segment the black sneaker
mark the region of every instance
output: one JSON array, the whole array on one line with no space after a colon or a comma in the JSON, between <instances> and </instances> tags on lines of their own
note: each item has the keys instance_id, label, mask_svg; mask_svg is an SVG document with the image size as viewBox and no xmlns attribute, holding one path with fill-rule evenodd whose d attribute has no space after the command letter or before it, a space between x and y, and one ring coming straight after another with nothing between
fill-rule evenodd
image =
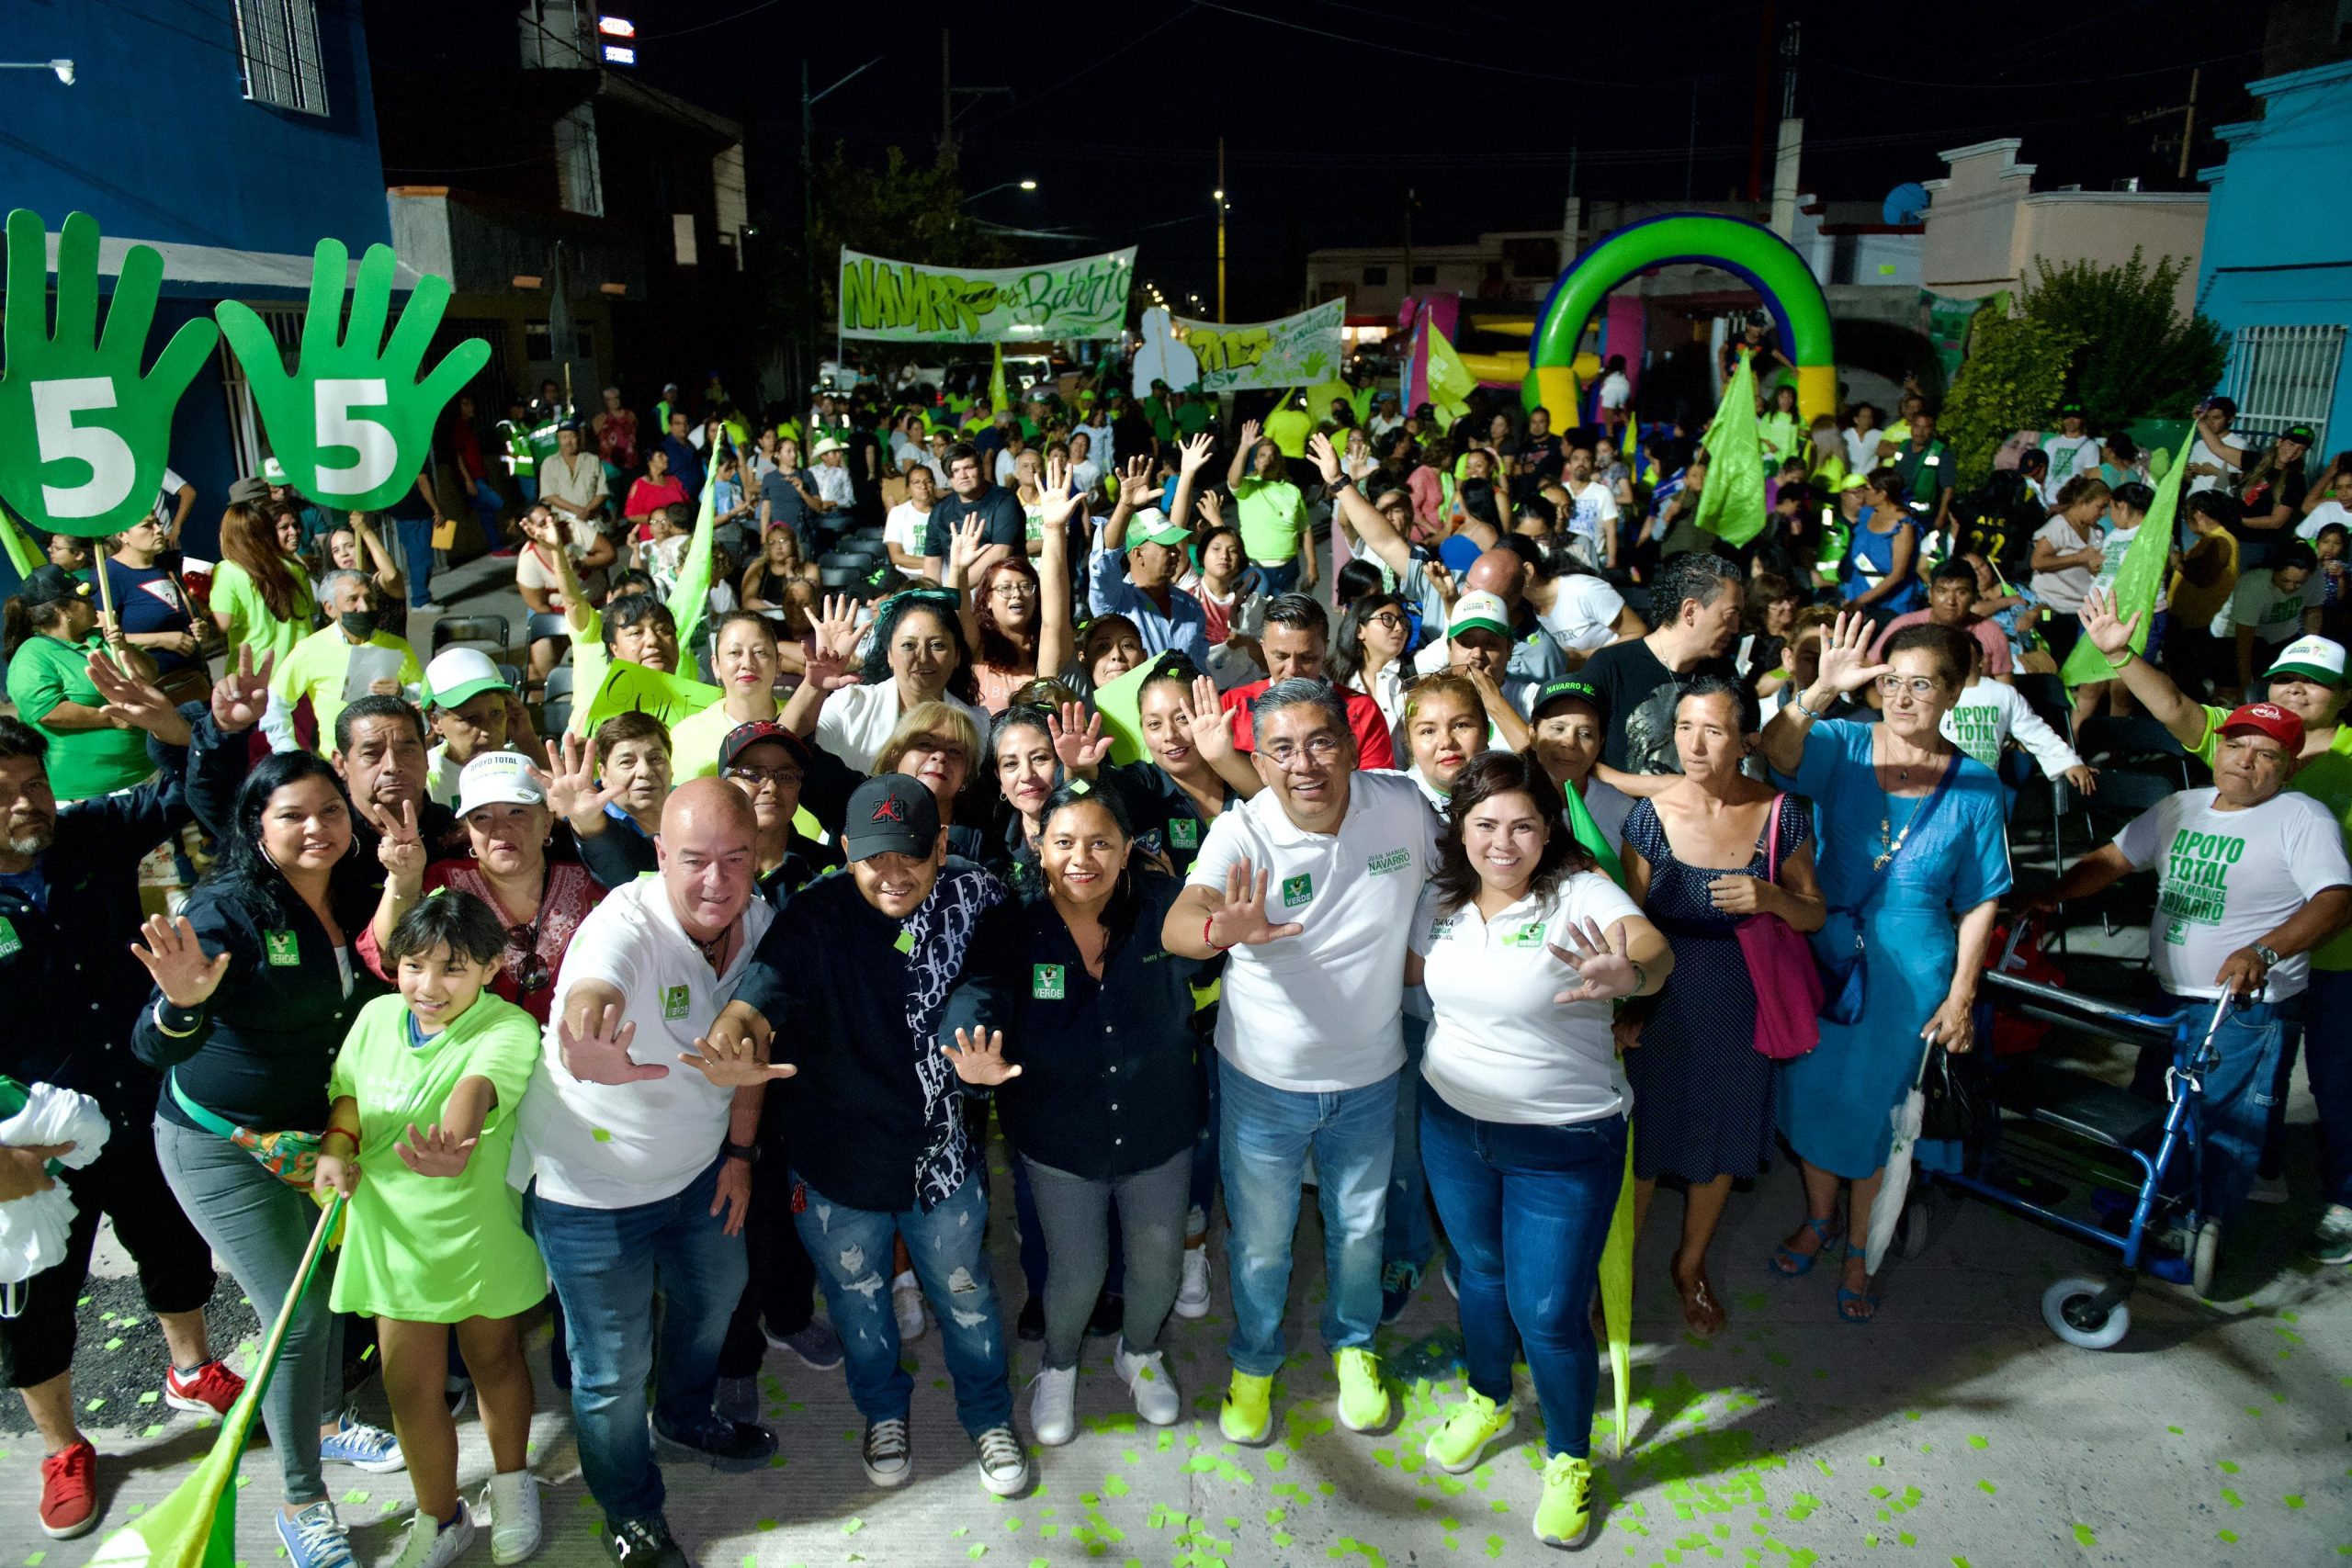
<instances>
[{"instance_id":1,"label":"black sneaker","mask_svg":"<svg viewBox=\"0 0 2352 1568\"><path fill-rule=\"evenodd\" d=\"M1087 1337L1103 1337L1121 1332L1124 1322L1124 1296L1106 1292L1099 1297L1085 1331Z\"/></svg>"},{"instance_id":2,"label":"black sneaker","mask_svg":"<svg viewBox=\"0 0 2352 1568\"><path fill-rule=\"evenodd\" d=\"M608 1553L620 1568L695 1568L691 1559L672 1538L662 1518L659 1517L631 1521L614 1527L609 1522L602 1539Z\"/></svg>"},{"instance_id":3,"label":"black sneaker","mask_svg":"<svg viewBox=\"0 0 2352 1568\"><path fill-rule=\"evenodd\" d=\"M1042 1343L1046 1333L1045 1313L1041 1296L1033 1292L1026 1300L1018 1315L1016 1325L1017 1337L1022 1341L1031 1343Z\"/></svg>"},{"instance_id":4,"label":"black sneaker","mask_svg":"<svg viewBox=\"0 0 2352 1568\"><path fill-rule=\"evenodd\" d=\"M750 1469L763 1466L777 1449L775 1435L763 1425L727 1419L714 1415L707 1422L686 1430L673 1430L656 1423L655 1432L663 1441L723 1469Z\"/></svg>"}]
</instances>

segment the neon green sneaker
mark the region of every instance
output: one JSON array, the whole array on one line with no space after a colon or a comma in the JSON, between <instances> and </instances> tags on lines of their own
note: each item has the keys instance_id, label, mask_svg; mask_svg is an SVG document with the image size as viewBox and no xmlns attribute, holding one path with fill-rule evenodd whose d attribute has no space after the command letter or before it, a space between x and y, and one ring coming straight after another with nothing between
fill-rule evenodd
<instances>
[{"instance_id":1,"label":"neon green sneaker","mask_svg":"<svg viewBox=\"0 0 2352 1568\"><path fill-rule=\"evenodd\" d=\"M1353 1431L1367 1432L1385 1425L1390 1416L1390 1399L1382 1378L1382 1363L1376 1355L1362 1348L1350 1348L1334 1353L1340 1390L1337 1412L1340 1422Z\"/></svg>"},{"instance_id":2,"label":"neon green sneaker","mask_svg":"<svg viewBox=\"0 0 2352 1568\"><path fill-rule=\"evenodd\" d=\"M1588 1461L1563 1453L1552 1456L1544 1468L1541 1499L1532 1524L1535 1539L1544 1545L1573 1548L1584 1543L1589 1529L1592 1472Z\"/></svg>"},{"instance_id":3,"label":"neon green sneaker","mask_svg":"<svg viewBox=\"0 0 2352 1568\"><path fill-rule=\"evenodd\" d=\"M1453 1406L1445 1422L1426 1440L1424 1451L1429 1460L1449 1473L1463 1474L1476 1467L1487 1444L1510 1433L1514 1424L1513 1405L1508 1401L1498 1404L1472 1390L1464 1403Z\"/></svg>"},{"instance_id":4,"label":"neon green sneaker","mask_svg":"<svg viewBox=\"0 0 2352 1568\"><path fill-rule=\"evenodd\" d=\"M1242 1373L1237 1371L1231 1374L1228 1391L1220 1412L1220 1430L1228 1440L1244 1445L1261 1445L1269 1439L1272 1430L1271 1398L1272 1377Z\"/></svg>"}]
</instances>

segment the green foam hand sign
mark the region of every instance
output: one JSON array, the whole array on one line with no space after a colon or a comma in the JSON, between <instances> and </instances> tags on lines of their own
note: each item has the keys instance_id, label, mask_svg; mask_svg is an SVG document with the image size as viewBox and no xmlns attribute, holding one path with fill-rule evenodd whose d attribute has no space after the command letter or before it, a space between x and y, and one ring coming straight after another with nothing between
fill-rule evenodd
<instances>
[{"instance_id":1,"label":"green foam hand sign","mask_svg":"<svg viewBox=\"0 0 2352 1568\"><path fill-rule=\"evenodd\" d=\"M435 424L447 403L489 362L490 346L479 338L458 343L421 381L420 373L452 289L447 278L422 276L386 339L397 260L390 246L371 245L351 287L349 322L339 334L349 256L340 240L319 241L298 363L290 373L268 328L251 308L232 300L215 307L220 328L243 367L276 457L296 490L334 509L373 510L388 506L408 491L424 461Z\"/></svg>"},{"instance_id":2,"label":"green foam hand sign","mask_svg":"<svg viewBox=\"0 0 2352 1568\"><path fill-rule=\"evenodd\" d=\"M55 325L51 332L45 229L38 213L17 209L8 215L4 370L0 368L0 495L17 515L45 530L94 538L121 532L152 511L160 491L175 405L218 341L214 322L200 319L183 323L143 377L141 367L163 279L162 255L150 245L130 245L123 254L101 336L98 321L100 235L96 220L82 212L68 215L60 232Z\"/></svg>"}]
</instances>

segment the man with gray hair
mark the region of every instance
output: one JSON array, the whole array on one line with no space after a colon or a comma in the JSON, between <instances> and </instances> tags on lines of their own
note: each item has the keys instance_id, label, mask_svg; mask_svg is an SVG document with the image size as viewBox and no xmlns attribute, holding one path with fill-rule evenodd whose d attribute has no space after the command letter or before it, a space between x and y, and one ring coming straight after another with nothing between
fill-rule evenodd
<instances>
[{"instance_id":1,"label":"man with gray hair","mask_svg":"<svg viewBox=\"0 0 2352 1568\"><path fill-rule=\"evenodd\" d=\"M1399 1074L1406 1061L1400 1024L1407 933L1423 884L1436 869L1438 826L1413 781L1400 773L1362 773L1346 707L1328 682L1302 677L1273 682L1253 702L1254 767L1266 788L1216 818L1161 932L1166 948L1193 959L1228 953L1216 1035L1235 1327L1228 1344L1233 1373L1219 1423L1228 1440L1257 1445L1272 1435L1272 1378L1286 1355L1283 1329L1301 1187L1310 1149L1317 1170L1329 1292L1322 1328L1338 1367L1340 1419L1359 1432L1384 1426L1390 1407L1373 1343L1382 1316L1382 1250Z\"/></svg>"},{"instance_id":2,"label":"man with gray hair","mask_svg":"<svg viewBox=\"0 0 2352 1568\"><path fill-rule=\"evenodd\" d=\"M424 670L407 640L380 626L381 592L375 581L354 570L338 570L329 573L320 584L319 602L331 618L328 625L300 640L277 667L270 688L277 700L264 727L277 750L296 749L291 715L307 698L315 722L316 750L327 755L337 716L347 703L366 695L416 696L424 683Z\"/></svg>"}]
</instances>

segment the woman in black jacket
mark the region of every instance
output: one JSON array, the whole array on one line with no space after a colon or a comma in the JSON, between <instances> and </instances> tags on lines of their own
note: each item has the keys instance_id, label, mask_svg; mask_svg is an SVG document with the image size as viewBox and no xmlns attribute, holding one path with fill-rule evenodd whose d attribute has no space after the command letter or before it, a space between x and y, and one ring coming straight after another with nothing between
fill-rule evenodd
<instances>
[{"instance_id":1,"label":"woman in black jacket","mask_svg":"<svg viewBox=\"0 0 2352 1568\"><path fill-rule=\"evenodd\" d=\"M356 853L351 806L333 768L311 752L284 752L262 760L241 785L216 869L198 886L178 919L149 919L135 952L156 987L133 1032L133 1050L147 1064L167 1072L154 1126L159 1160L171 1190L265 1319L272 1317L291 1288L318 1217L310 1179L329 1111L327 1082L334 1059L358 1009L386 988L352 953L371 912L370 869ZM382 1473L403 1466L392 1435L356 1422L340 1408L341 1331L328 1304L333 1262L328 1253L293 1322L262 1408L285 1481L277 1532L295 1568L348 1568L351 1553L321 1475L322 1459Z\"/></svg>"}]
</instances>

